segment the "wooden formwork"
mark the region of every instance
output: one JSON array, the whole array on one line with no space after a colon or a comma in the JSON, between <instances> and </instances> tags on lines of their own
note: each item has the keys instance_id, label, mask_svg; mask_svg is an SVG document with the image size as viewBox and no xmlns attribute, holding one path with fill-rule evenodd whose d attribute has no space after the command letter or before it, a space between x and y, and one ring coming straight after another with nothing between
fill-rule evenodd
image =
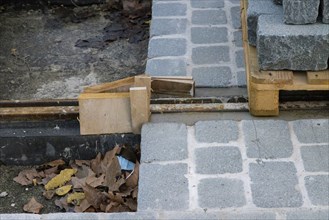
<instances>
[{"instance_id":1,"label":"wooden formwork","mask_svg":"<svg viewBox=\"0 0 329 220\"><path fill-rule=\"evenodd\" d=\"M312 72L282 71L263 71L259 69L257 55L257 51L255 47L248 44L247 16L248 0L241 0L241 19L243 35L243 41L247 79L247 83L249 100L249 107L251 115L260 116L275 116L279 114L279 91L285 90L286 91L296 91L300 90L307 91L329 91L329 70Z\"/></svg>"}]
</instances>

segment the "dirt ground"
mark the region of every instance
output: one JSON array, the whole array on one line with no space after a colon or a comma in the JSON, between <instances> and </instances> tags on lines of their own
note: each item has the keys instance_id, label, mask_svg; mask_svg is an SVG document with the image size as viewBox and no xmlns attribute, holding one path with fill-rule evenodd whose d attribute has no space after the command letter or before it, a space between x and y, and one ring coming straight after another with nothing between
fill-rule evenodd
<instances>
[{"instance_id":1,"label":"dirt ground","mask_svg":"<svg viewBox=\"0 0 329 220\"><path fill-rule=\"evenodd\" d=\"M41 210L41 214L45 213L62 212L54 203L55 197L50 200L48 200L42 195L43 191L43 186L23 186L13 181L13 178L16 177L21 170L28 169L32 167L14 166L8 166L0 165L0 193L5 192L9 194L5 197L0 198L0 213L20 213L24 212L23 207L33 196L40 203L45 207Z\"/></svg>"},{"instance_id":2,"label":"dirt ground","mask_svg":"<svg viewBox=\"0 0 329 220\"><path fill-rule=\"evenodd\" d=\"M0 6L0 100L25 99L73 98L78 96L84 86L111 81L130 76L144 73L147 55L150 13L146 13L133 16L124 15L121 11L107 8L105 4L74 7L39 5L16 7L4 4Z\"/></svg>"}]
</instances>

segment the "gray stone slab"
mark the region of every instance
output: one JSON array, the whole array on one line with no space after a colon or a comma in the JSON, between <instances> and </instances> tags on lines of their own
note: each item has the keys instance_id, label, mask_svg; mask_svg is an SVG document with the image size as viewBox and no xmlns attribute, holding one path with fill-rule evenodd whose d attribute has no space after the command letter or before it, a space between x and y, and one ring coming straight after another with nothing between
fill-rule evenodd
<instances>
[{"instance_id":1,"label":"gray stone slab","mask_svg":"<svg viewBox=\"0 0 329 220\"><path fill-rule=\"evenodd\" d=\"M236 31L233 33L234 39L234 43L236 47L243 47L242 35L242 31L238 30L240 31Z\"/></svg>"},{"instance_id":2,"label":"gray stone slab","mask_svg":"<svg viewBox=\"0 0 329 220\"><path fill-rule=\"evenodd\" d=\"M246 212L239 213L235 211L230 213L225 217L222 219L235 220L274 220L276 219L276 215L275 213L267 212L261 211L263 212L252 212L254 211Z\"/></svg>"},{"instance_id":3,"label":"gray stone slab","mask_svg":"<svg viewBox=\"0 0 329 220\"><path fill-rule=\"evenodd\" d=\"M220 178L215 178L211 179L202 179L198 186L198 190L199 206L202 208L219 208L236 207L240 207L244 206L246 202L244 194L243 182L241 180L237 180Z\"/></svg>"},{"instance_id":4,"label":"gray stone slab","mask_svg":"<svg viewBox=\"0 0 329 220\"><path fill-rule=\"evenodd\" d=\"M240 150L236 147L211 147L207 148L200 148L195 150L196 164L196 172L202 174L216 174L233 173L237 173L242 172L242 161L241 154Z\"/></svg>"},{"instance_id":5,"label":"gray stone slab","mask_svg":"<svg viewBox=\"0 0 329 220\"><path fill-rule=\"evenodd\" d=\"M235 56L236 64L238 68L243 68L245 67L244 58L244 50L239 50L235 52Z\"/></svg>"},{"instance_id":6,"label":"gray stone slab","mask_svg":"<svg viewBox=\"0 0 329 220\"><path fill-rule=\"evenodd\" d=\"M169 38L171 39L165 38L156 39L151 39L149 42L148 54L148 58L152 58L166 56L181 56L186 54L187 48L187 44L186 39L180 38Z\"/></svg>"},{"instance_id":7,"label":"gray stone slab","mask_svg":"<svg viewBox=\"0 0 329 220\"><path fill-rule=\"evenodd\" d=\"M97 213L50 213L52 214L48 214L42 215L42 220L59 220L57 219L66 220L86 220L95 219L95 220L99 219Z\"/></svg>"},{"instance_id":8,"label":"gray stone slab","mask_svg":"<svg viewBox=\"0 0 329 220\"><path fill-rule=\"evenodd\" d=\"M317 20L319 10L320 0L301 0L303 1L297 0L284 0L283 3L284 18L284 22L287 24L312 24L316 22Z\"/></svg>"},{"instance_id":9,"label":"gray stone slab","mask_svg":"<svg viewBox=\"0 0 329 220\"><path fill-rule=\"evenodd\" d=\"M257 207L268 208L291 207L300 207L303 203L303 199L300 193L297 189L298 182L296 174L296 168L292 162L266 162L261 164L251 163L249 166L249 173L251 180L251 186L253 202Z\"/></svg>"},{"instance_id":10,"label":"gray stone slab","mask_svg":"<svg viewBox=\"0 0 329 220\"><path fill-rule=\"evenodd\" d=\"M183 34L186 32L187 24L187 19L166 19L154 18L156 19L152 19L150 31L150 35L151 37L156 36L170 35L179 34Z\"/></svg>"},{"instance_id":11,"label":"gray stone slab","mask_svg":"<svg viewBox=\"0 0 329 220\"><path fill-rule=\"evenodd\" d=\"M307 191L309 197L313 205L318 205L329 206L329 176L327 175L317 175L315 176L306 176L305 179L305 184Z\"/></svg>"},{"instance_id":12,"label":"gray stone slab","mask_svg":"<svg viewBox=\"0 0 329 220\"><path fill-rule=\"evenodd\" d=\"M16 213L14 214L0 214L0 219L3 220L39 220L41 219L41 215L33 214L22 214Z\"/></svg>"},{"instance_id":13,"label":"gray stone slab","mask_svg":"<svg viewBox=\"0 0 329 220\"><path fill-rule=\"evenodd\" d=\"M227 22L225 11L221 9L217 9L219 10L196 10L192 12L192 24L199 25L213 25L226 24Z\"/></svg>"},{"instance_id":14,"label":"gray stone slab","mask_svg":"<svg viewBox=\"0 0 329 220\"><path fill-rule=\"evenodd\" d=\"M321 0L321 4L322 10L321 9L322 15L322 22L325 23L329 24L329 1L327 0Z\"/></svg>"},{"instance_id":15,"label":"gray stone slab","mask_svg":"<svg viewBox=\"0 0 329 220\"><path fill-rule=\"evenodd\" d=\"M192 43L197 44L203 44L220 43L227 42L228 40L228 31L226 27L192 27L191 30L191 39Z\"/></svg>"},{"instance_id":16,"label":"gray stone slab","mask_svg":"<svg viewBox=\"0 0 329 220\"><path fill-rule=\"evenodd\" d=\"M279 6L273 3L272 0L249 0L247 14L248 37L249 44L256 46L257 42L257 31L258 19L260 15L265 14L278 14L283 16L283 11L282 6Z\"/></svg>"},{"instance_id":17,"label":"gray stone slab","mask_svg":"<svg viewBox=\"0 0 329 220\"><path fill-rule=\"evenodd\" d=\"M257 42L258 59L261 70L281 70L285 69L294 70L323 70L328 68L329 50L329 29L326 24L318 23L311 25L284 25L281 15L263 15L259 17L258 23Z\"/></svg>"},{"instance_id":18,"label":"gray stone slab","mask_svg":"<svg viewBox=\"0 0 329 220\"><path fill-rule=\"evenodd\" d=\"M141 162L163 161L182 160L187 158L187 130L186 126L182 124L170 123L149 123L143 125L142 129L141 138L141 148L142 152L141 158Z\"/></svg>"},{"instance_id":19,"label":"gray stone slab","mask_svg":"<svg viewBox=\"0 0 329 220\"><path fill-rule=\"evenodd\" d=\"M242 28L241 27L241 11L240 6L235 6L230 9L231 15L231 20L233 28L238 29Z\"/></svg>"},{"instance_id":20,"label":"gray stone slab","mask_svg":"<svg viewBox=\"0 0 329 220\"><path fill-rule=\"evenodd\" d=\"M192 74L194 81L195 79L196 86L201 87L225 87L230 85L231 83L232 77L232 73L230 67L224 67L220 66L222 67L201 67L193 68L192 70Z\"/></svg>"},{"instance_id":21,"label":"gray stone slab","mask_svg":"<svg viewBox=\"0 0 329 220\"><path fill-rule=\"evenodd\" d=\"M148 164L142 163L140 169L139 185L138 200L138 211L147 210L156 210L169 211L184 210L188 209L189 202L188 179L183 175L187 174L187 164L169 164L165 165L153 164Z\"/></svg>"},{"instance_id":22,"label":"gray stone slab","mask_svg":"<svg viewBox=\"0 0 329 220\"><path fill-rule=\"evenodd\" d=\"M324 145L326 146L302 146L301 149L301 154L303 161L305 171L314 172L329 172L329 145Z\"/></svg>"},{"instance_id":23,"label":"gray stone slab","mask_svg":"<svg viewBox=\"0 0 329 220\"><path fill-rule=\"evenodd\" d=\"M195 133L197 141L202 142L211 143L215 142L220 143L227 143L231 141L236 141L238 138L239 134L238 125L236 121L230 120L222 120L218 121L201 121L196 123L195 126Z\"/></svg>"},{"instance_id":24,"label":"gray stone slab","mask_svg":"<svg viewBox=\"0 0 329 220\"><path fill-rule=\"evenodd\" d=\"M227 46L206 46L202 47L197 47L192 49L192 60L194 64L219 64L223 62L227 62L230 61L229 52L229 47Z\"/></svg>"},{"instance_id":25,"label":"gray stone slab","mask_svg":"<svg viewBox=\"0 0 329 220\"><path fill-rule=\"evenodd\" d=\"M152 6L152 16L154 17L158 17L177 16L184 16L186 15L187 7L186 3L176 2L169 3L157 2Z\"/></svg>"},{"instance_id":26,"label":"gray stone slab","mask_svg":"<svg viewBox=\"0 0 329 220\"><path fill-rule=\"evenodd\" d=\"M158 215L156 212L143 212L140 211L136 212L132 212L114 213L97 213L98 220L152 220L157 219ZM97 220L95 219L91 219L91 218L88 220Z\"/></svg>"},{"instance_id":27,"label":"gray stone slab","mask_svg":"<svg viewBox=\"0 0 329 220\"><path fill-rule=\"evenodd\" d=\"M329 218L329 211L327 210L299 210L295 211L291 211L287 212L286 217L287 220L298 220L328 220Z\"/></svg>"},{"instance_id":28,"label":"gray stone slab","mask_svg":"<svg viewBox=\"0 0 329 220\"><path fill-rule=\"evenodd\" d=\"M247 83L246 74L246 72L244 71L240 71L238 72L237 73L237 85L240 87L245 87Z\"/></svg>"},{"instance_id":29,"label":"gray stone slab","mask_svg":"<svg viewBox=\"0 0 329 220\"><path fill-rule=\"evenodd\" d=\"M293 151L293 148L287 122L278 120L247 120L242 122L242 124L247 151L247 156L251 158L257 158L261 159L263 158L267 159L282 158L287 158L291 156Z\"/></svg>"},{"instance_id":30,"label":"gray stone slab","mask_svg":"<svg viewBox=\"0 0 329 220\"><path fill-rule=\"evenodd\" d=\"M224 6L224 0L200 0L202 1L198 0L191 0L191 4L192 8L223 8Z\"/></svg>"},{"instance_id":31,"label":"gray stone slab","mask_svg":"<svg viewBox=\"0 0 329 220\"><path fill-rule=\"evenodd\" d=\"M300 143L329 143L329 137L328 133L329 129L329 119L309 119L307 120L298 120L293 122L293 128L296 135Z\"/></svg>"},{"instance_id":32,"label":"gray stone slab","mask_svg":"<svg viewBox=\"0 0 329 220\"><path fill-rule=\"evenodd\" d=\"M150 59L147 61L146 70L146 74L148 74L154 76L186 76L186 63L185 59L166 59L160 58L162 59Z\"/></svg>"}]
</instances>

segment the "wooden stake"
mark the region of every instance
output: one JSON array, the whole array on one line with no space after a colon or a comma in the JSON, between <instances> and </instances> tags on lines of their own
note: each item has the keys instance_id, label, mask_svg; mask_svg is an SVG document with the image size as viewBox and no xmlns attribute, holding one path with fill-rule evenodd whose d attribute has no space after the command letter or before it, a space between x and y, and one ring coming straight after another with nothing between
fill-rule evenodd
<instances>
[{"instance_id":1,"label":"wooden stake","mask_svg":"<svg viewBox=\"0 0 329 220\"><path fill-rule=\"evenodd\" d=\"M146 87L132 87L134 88L130 88L130 105L131 109L132 129L133 133L137 134L141 134L141 129L143 124L148 122L150 117L150 101L147 89Z\"/></svg>"}]
</instances>

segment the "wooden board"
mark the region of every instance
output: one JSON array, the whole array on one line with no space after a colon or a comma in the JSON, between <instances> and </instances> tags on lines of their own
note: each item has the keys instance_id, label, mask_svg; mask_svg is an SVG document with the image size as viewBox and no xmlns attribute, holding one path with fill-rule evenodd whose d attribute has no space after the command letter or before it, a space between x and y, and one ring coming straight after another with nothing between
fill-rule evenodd
<instances>
[{"instance_id":1,"label":"wooden board","mask_svg":"<svg viewBox=\"0 0 329 220\"><path fill-rule=\"evenodd\" d=\"M84 93L94 93L115 92L129 92L129 88L134 85L134 83L135 77L129 77L127 78L126 78L112 82L105 83L93 86L87 87L84 89Z\"/></svg>"},{"instance_id":2,"label":"wooden board","mask_svg":"<svg viewBox=\"0 0 329 220\"><path fill-rule=\"evenodd\" d=\"M257 51L255 47L249 45L248 41L247 22L247 14L248 0L241 0L241 19L243 35L243 41L246 72L247 76L247 80L249 103L249 108L252 115L259 116L275 116L279 114L279 91L283 90L290 91L304 90L305 91L325 91L329 90L328 79L328 71L308 72L282 71L261 71L259 68L257 56Z\"/></svg>"},{"instance_id":3,"label":"wooden board","mask_svg":"<svg viewBox=\"0 0 329 220\"><path fill-rule=\"evenodd\" d=\"M133 133L137 134L141 134L141 129L143 124L148 122L150 117L150 101L147 88L145 87L132 87L134 88L130 88L130 101L131 113L132 129Z\"/></svg>"},{"instance_id":4,"label":"wooden board","mask_svg":"<svg viewBox=\"0 0 329 220\"><path fill-rule=\"evenodd\" d=\"M84 135L93 134L126 133L132 132L131 120L130 97L130 93L83 93L78 97L79 103L80 134Z\"/></svg>"},{"instance_id":5,"label":"wooden board","mask_svg":"<svg viewBox=\"0 0 329 220\"><path fill-rule=\"evenodd\" d=\"M153 78L151 84L152 92L154 93L171 95L175 95L183 97L193 97L195 93L195 84L193 80L191 79L171 79Z\"/></svg>"}]
</instances>

